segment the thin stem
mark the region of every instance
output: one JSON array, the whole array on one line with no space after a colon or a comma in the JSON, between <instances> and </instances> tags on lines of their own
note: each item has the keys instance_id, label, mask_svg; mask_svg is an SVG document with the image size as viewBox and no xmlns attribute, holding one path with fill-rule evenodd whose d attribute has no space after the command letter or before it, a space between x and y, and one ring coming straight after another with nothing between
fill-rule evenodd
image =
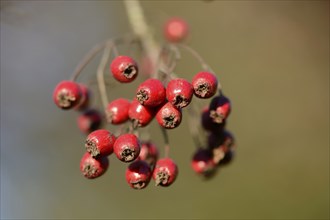
<instances>
[{"instance_id":1,"label":"thin stem","mask_svg":"<svg viewBox=\"0 0 330 220\"><path fill-rule=\"evenodd\" d=\"M192 136L192 138L196 148L200 148L202 145L201 135L202 133L200 130L200 124L198 114L197 107L194 103L190 103L193 105L188 108L189 121L188 119L189 126L189 130Z\"/></svg>"},{"instance_id":2,"label":"thin stem","mask_svg":"<svg viewBox=\"0 0 330 220\"><path fill-rule=\"evenodd\" d=\"M128 18L134 33L137 35L140 40L142 44L142 46L146 52L148 58L151 62L153 67L155 67L157 56L159 53L159 47L154 38L148 26L145 18L144 13L139 1L137 0L124 0L124 2L127 13Z\"/></svg>"},{"instance_id":3,"label":"thin stem","mask_svg":"<svg viewBox=\"0 0 330 220\"><path fill-rule=\"evenodd\" d=\"M71 77L72 82L73 81L76 81L82 71L93 58L105 47L106 43L107 42L102 42L102 43L95 45L84 57L77 66L74 71Z\"/></svg>"},{"instance_id":4,"label":"thin stem","mask_svg":"<svg viewBox=\"0 0 330 220\"><path fill-rule=\"evenodd\" d=\"M101 98L101 100L105 111L108 103L108 98L106 90L105 82L104 78L104 74L107 63L110 57L111 50L113 46L113 42L112 41L108 41L106 44L106 46L99 65L97 69L97 78L98 86Z\"/></svg>"},{"instance_id":5,"label":"thin stem","mask_svg":"<svg viewBox=\"0 0 330 220\"><path fill-rule=\"evenodd\" d=\"M196 58L202 66L203 69L207 71L211 72L215 74L215 73L209 65L208 65L197 51L187 45L183 44L175 44L175 45L179 46L189 52L192 56ZM218 88L217 88L219 92L219 94L221 94L222 88L221 84L220 83L219 81L218 83Z\"/></svg>"}]
</instances>

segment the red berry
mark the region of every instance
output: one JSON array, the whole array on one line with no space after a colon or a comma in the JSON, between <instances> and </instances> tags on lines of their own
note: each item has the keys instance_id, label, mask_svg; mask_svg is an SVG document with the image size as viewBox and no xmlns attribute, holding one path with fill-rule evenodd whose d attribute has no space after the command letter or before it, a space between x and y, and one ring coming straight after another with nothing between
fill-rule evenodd
<instances>
[{"instance_id":1,"label":"red berry","mask_svg":"<svg viewBox=\"0 0 330 220\"><path fill-rule=\"evenodd\" d=\"M208 107L204 107L202 111L201 118L201 123L204 129L208 131L215 132L221 132L225 126L226 125L226 121L224 120L221 124L217 123L214 122L210 115L210 112Z\"/></svg>"},{"instance_id":2,"label":"red berry","mask_svg":"<svg viewBox=\"0 0 330 220\"><path fill-rule=\"evenodd\" d=\"M120 124L128 120L129 118L128 112L130 105L130 101L126 99L122 98L121 98L114 100L107 105L106 111L107 121L113 124Z\"/></svg>"},{"instance_id":3,"label":"red berry","mask_svg":"<svg viewBox=\"0 0 330 220\"><path fill-rule=\"evenodd\" d=\"M217 79L215 75L209 72L199 72L193 77L192 81L192 85L194 89L194 94L199 98L209 98L213 96L216 93L217 89L218 83Z\"/></svg>"},{"instance_id":4,"label":"red berry","mask_svg":"<svg viewBox=\"0 0 330 220\"><path fill-rule=\"evenodd\" d=\"M166 95L166 90L161 81L157 79L151 78L145 81L139 85L137 90L136 93L136 98L142 105L150 107L155 107L161 104L165 101Z\"/></svg>"},{"instance_id":5,"label":"red berry","mask_svg":"<svg viewBox=\"0 0 330 220\"><path fill-rule=\"evenodd\" d=\"M157 161L155 168L153 172L153 176L152 176L155 181L157 186L159 185L162 186L166 187L172 184L175 180L178 174L178 168L176 164L172 159L168 158L164 158Z\"/></svg>"},{"instance_id":6,"label":"red berry","mask_svg":"<svg viewBox=\"0 0 330 220\"><path fill-rule=\"evenodd\" d=\"M222 95L221 96L217 96L212 99L209 109L210 109L210 116L212 119L212 121L219 124L223 122L229 115L231 111L231 107L230 100L226 97Z\"/></svg>"},{"instance_id":7,"label":"red berry","mask_svg":"<svg viewBox=\"0 0 330 220\"><path fill-rule=\"evenodd\" d=\"M191 164L194 171L198 174L200 174L206 177L209 176L215 172L216 164L213 160L213 155L211 150L207 149L203 149L201 148L196 151L193 157Z\"/></svg>"},{"instance_id":8,"label":"red berry","mask_svg":"<svg viewBox=\"0 0 330 220\"><path fill-rule=\"evenodd\" d=\"M107 130L103 129L99 129L99 130L94 131L88 135L85 144L86 149L93 157L102 156L107 156L113 153L113 148L116 138L112 133Z\"/></svg>"},{"instance_id":9,"label":"red berry","mask_svg":"<svg viewBox=\"0 0 330 220\"><path fill-rule=\"evenodd\" d=\"M107 169L109 165L109 161L107 157L101 157L97 159L93 158L89 153L85 153L82 158L80 164L80 169L82 173L85 177L89 179L93 179L98 177L102 175Z\"/></svg>"},{"instance_id":10,"label":"red berry","mask_svg":"<svg viewBox=\"0 0 330 220\"><path fill-rule=\"evenodd\" d=\"M55 103L59 108L66 109L70 109L78 105L80 101L81 97L81 92L80 87L76 82L70 81L61 81L55 88L54 92L53 93L53 99Z\"/></svg>"},{"instance_id":11,"label":"red berry","mask_svg":"<svg viewBox=\"0 0 330 220\"><path fill-rule=\"evenodd\" d=\"M114 152L118 159L124 162L130 162L134 160L139 156L140 150L140 142L138 138L133 134L128 134L130 133L126 134L123 134L118 137L114 144Z\"/></svg>"},{"instance_id":12,"label":"red berry","mask_svg":"<svg viewBox=\"0 0 330 220\"><path fill-rule=\"evenodd\" d=\"M170 102L168 102L162 106L158 111L156 115L157 122L163 127L168 129L172 129L177 127L180 125L182 117L181 109L178 109L173 106Z\"/></svg>"},{"instance_id":13,"label":"red berry","mask_svg":"<svg viewBox=\"0 0 330 220\"><path fill-rule=\"evenodd\" d=\"M179 42L185 39L188 34L188 25L183 19L179 18L172 18L166 22L164 29L164 34L167 40L171 42Z\"/></svg>"},{"instance_id":14,"label":"red berry","mask_svg":"<svg viewBox=\"0 0 330 220\"><path fill-rule=\"evenodd\" d=\"M79 129L84 133L89 133L96 130L100 127L102 120L102 118L100 112L94 109L90 109L84 112L79 115L77 121Z\"/></svg>"},{"instance_id":15,"label":"red berry","mask_svg":"<svg viewBox=\"0 0 330 220\"><path fill-rule=\"evenodd\" d=\"M143 141L145 142L141 142L141 148L140 153L138 159L138 160L142 160L147 162L152 168L156 162L158 158L159 153L157 148L156 145L149 141Z\"/></svg>"},{"instance_id":16,"label":"red berry","mask_svg":"<svg viewBox=\"0 0 330 220\"><path fill-rule=\"evenodd\" d=\"M79 84L79 85L81 92L81 98L79 103L74 109L79 111L83 111L84 110L88 107L89 103L90 96L90 92L87 86L83 84Z\"/></svg>"},{"instance_id":17,"label":"red berry","mask_svg":"<svg viewBox=\"0 0 330 220\"><path fill-rule=\"evenodd\" d=\"M130 105L129 108L128 112L129 118L134 122L132 123L138 127L143 127L149 124L153 118L155 114L155 112L152 108L141 105L137 100L133 100Z\"/></svg>"},{"instance_id":18,"label":"red berry","mask_svg":"<svg viewBox=\"0 0 330 220\"><path fill-rule=\"evenodd\" d=\"M166 96L168 101L172 103L175 107L180 108L186 107L191 101L191 100L193 96L193 88L192 86L187 80L179 78L180 79L174 79L169 82L166 89Z\"/></svg>"},{"instance_id":19,"label":"red berry","mask_svg":"<svg viewBox=\"0 0 330 220\"><path fill-rule=\"evenodd\" d=\"M126 180L129 185L134 189L142 189L146 187L150 181L151 175L151 171L150 167L145 161L139 160L137 161L135 161L129 165L126 171Z\"/></svg>"},{"instance_id":20,"label":"red berry","mask_svg":"<svg viewBox=\"0 0 330 220\"><path fill-rule=\"evenodd\" d=\"M138 74L138 66L136 62L131 57L127 56L117 56L112 62L110 68L113 75L115 79L119 81L119 82L126 83L133 81L137 76Z\"/></svg>"}]
</instances>

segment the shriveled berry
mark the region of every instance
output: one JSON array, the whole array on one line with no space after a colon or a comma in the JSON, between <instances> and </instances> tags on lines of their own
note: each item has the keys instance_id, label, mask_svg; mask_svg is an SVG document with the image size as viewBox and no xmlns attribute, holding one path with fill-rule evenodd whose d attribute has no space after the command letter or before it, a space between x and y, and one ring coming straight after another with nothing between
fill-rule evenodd
<instances>
[{"instance_id":1,"label":"shriveled berry","mask_svg":"<svg viewBox=\"0 0 330 220\"><path fill-rule=\"evenodd\" d=\"M61 81L55 88L53 94L53 99L55 103L59 108L64 109L70 109L78 105L81 99L82 94L81 93L80 87L78 83L71 81Z\"/></svg>"},{"instance_id":2,"label":"shriveled berry","mask_svg":"<svg viewBox=\"0 0 330 220\"><path fill-rule=\"evenodd\" d=\"M161 186L165 187L169 186L174 182L177 177L178 173L178 168L176 164L172 159L168 158L163 158L159 160L158 160L155 166L155 168L153 172L153 176L152 176L156 183L156 186Z\"/></svg>"},{"instance_id":3,"label":"shriveled berry","mask_svg":"<svg viewBox=\"0 0 330 220\"><path fill-rule=\"evenodd\" d=\"M215 132L221 132L224 128L226 124L226 122L224 119L223 122L221 124L217 123L214 122L210 115L210 112L208 107L204 107L202 110L201 117L201 123L203 128L208 131Z\"/></svg>"},{"instance_id":4,"label":"shriveled berry","mask_svg":"<svg viewBox=\"0 0 330 220\"><path fill-rule=\"evenodd\" d=\"M167 100L175 106L175 107L180 108L186 107L191 102L193 95L193 88L191 84L191 83L184 79L178 78L179 79L174 79L169 82L166 88L166 94Z\"/></svg>"},{"instance_id":5,"label":"shriveled berry","mask_svg":"<svg viewBox=\"0 0 330 220\"><path fill-rule=\"evenodd\" d=\"M192 85L194 89L194 94L199 98L209 98L213 96L216 93L218 84L217 78L213 73L207 72L199 72L193 77L192 81Z\"/></svg>"},{"instance_id":6,"label":"shriveled berry","mask_svg":"<svg viewBox=\"0 0 330 220\"><path fill-rule=\"evenodd\" d=\"M78 126L79 128L82 132L87 134L96 130L101 126L102 121L102 117L99 111L95 109L90 109L84 112L79 115L77 120Z\"/></svg>"},{"instance_id":7,"label":"shriveled berry","mask_svg":"<svg viewBox=\"0 0 330 220\"><path fill-rule=\"evenodd\" d=\"M138 66L135 60L128 56L117 56L112 62L110 67L113 77L120 82L125 83L131 82L132 81L137 77L138 73Z\"/></svg>"},{"instance_id":8,"label":"shriveled berry","mask_svg":"<svg viewBox=\"0 0 330 220\"><path fill-rule=\"evenodd\" d=\"M155 107L161 104L165 101L166 95L166 90L163 84L160 80L152 78L150 78L140 84L137 89L136 94L136 98L142 105L150 107Z\"/></svg>"},{"instance_id":9,"label":"shriveled berry","mask_svg":"<svg viewBox=\"0 0 330 220\"><path fill-rule=\"evenodd\" d=\"M79 85L81 92L81 98L79 104L77 104L77 105L74 109L79 111L83 111L87 109L89 105L90 97L90 91L86 85L80 83Z\"/></svg>"},{"instance_id":10,"label":"shriveled berry","mask_svg":"<svg viewBox=\"0 0 330 220\"><path fill-rule=\"evenodd\" d=\"M176 17L170 19L165 23L164 30L164 34L167 40L171 42L179 42L183 40L187 37L189 30L188 24L183 19Z\"/></svg>"},{"instance_id":11,"label":"shriveled berry","mask_svg":"<svg viewBox=\"0 0 330 220\"><path fill-rule=\"evenodd\" d=\"M158 111L156 115L157 122L163 127L168 129L172 129L177 127L180 125L182 117L181 109L178 109L173 106L170 102L168 102L162 106Z\"/></svg>"},{"instance_id":12,"label":"shriveled berry","mask_svg":"<svg viewBox=\"0 0 330 220\"><path fill-rule=\"evenodd\" d=\"M132 119L134 126L139 127L143 127L149 124L152 120L155 114L155 110L153 108L141 105L140 102L135 99L135 100L132 101L129 107L128 114L131 121Z\"/></svg>"},{"instance_id":13,"label":"shriveled berry","mask_svg":"<svg viewBox=\"0 0 330 220\"><path fill-rule=\"evenodd\" d=\"M110 131L104 129L100 129L95 131L94 131L88 135L85 143L85 147L88 153L89 152L93 157L102 156L107 156L113 153L113 148L116 138Z\"/></svg>"},{"instance_id":14,"label":"shriveled berry","mask_svg":"<svg viewBox=\"0 0 330 220\"><path fill-rule=\"evenodd\" d=\"M212 119L212 121L219 124L223 122L229 115L231 111L231 107L230 100L226 97L223 95L219 96L217 96L213 98L212 99L209 108L210 112L210 116Z\"/></svg>"},{"instance_id":15,"label":"shriveled berry","mask_svg":"<svg viewBox=\"0 0 330 220\"><path fill-rule=\"evenodd\" d=\"M212 151L208 149L204 149L200 148L195 153L192 159L191 165L194 171L198 174L202 175L206 177L212 175L215 171L216 167L216 163L213 160L213 155Z\"/></svg>"},{"instance_id":16,"label":"shriveled berry","mask_svg":"<svg viewBox=\"0 0 330 220\"><path fill-rule=\"evenodd\" d=\"M96 159L92 157L89 153L86 152L83 156L80 162L80 169L82 173L85 177L89 179L93 179L98 177L104 174L106 170L107 170L109 165L109 161L107 157L101 157Z\"/></svg>"},{"instance_id":17,"label":"shriveled berry","mask_svg":"<svg viewBox=\"0 0 330 220\"><path fill-rule=\"evenodd\" d=\"M226 164L230 162L233 156L235 150L234 139L234 138L231 133L225 130L220 133L211 133L208 137L208 149L212 149L213 155L213 160L216 164L220 165L221 164Z\"/></svg>"},{"instance_id":18,"label":"shriveled berry","mask_svg":"<svg viewBox=\"0 0 330 220\"><path fill-rule=\"evenodd\" d=\"M151 170L149 164L144 161L140 160L138 160L133 162L128 166L128 167L126 171L126 180L129 185L134 189L142 189L146 187L149 183L151 178Z\"/></svg>"},{"instance_id":19,"label":"shriveled berry","mask_svg":"<svg viewBox=\"0 0 330 220\"><path fill-rule=\"evenodd\" d=\"M136 159L145 161L152 167L154 166L158 158L159 153L158 150L158 149L155 144L149 141L142 141L141 144L141 148L139 156L139 157Z\"/></svg>"},{"instance_id":20,"label":"shriveled berry","mask_svg":"<svg viewBox=\"0 0 330 220\"><path fill-rule=\"evenodd\" d=\"M130 162L134 160L139 156L140 150L140 142L138 138L133 134L127 133L129 134L123 134L118 137L114 144L114 152L118 159L124 162Z\"/></svg>"},{"instance_id":21,"label":"shriveled berry","mask_svg":"<svg viewBox=\"0 0 330 220\"><path fill-rule=\"evenodd\" d=\"M118 98L120 99L116 99L109 103L106 109L106 114L107 120L109 123L116 124L120 124L126 122L129 118L128 112L130 105L130 101L126 99L122 98Z\"/></svg>"}]
</instances>

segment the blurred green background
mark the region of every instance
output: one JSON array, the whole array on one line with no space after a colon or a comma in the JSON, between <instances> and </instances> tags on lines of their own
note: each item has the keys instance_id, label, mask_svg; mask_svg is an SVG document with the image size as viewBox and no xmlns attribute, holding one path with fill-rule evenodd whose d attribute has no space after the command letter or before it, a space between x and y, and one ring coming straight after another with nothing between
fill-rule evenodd
<instances>
[{"instance_id":1,"label":"blurred green background","mask_svg":"<svg viewBox=\"0 0 330 220\"><path fill-rule=\"evenodd\" d=\"M237 156L233 163L219 171L213 179L204 181L193 173L190 167L190 159L195 149L187 128L188 124L186 116L181 126L169 132L171 143L171 157L179 164L180 176L170 188L155 188L152 183L144 190L138 191L130 189L125 180L124 173L127 166L112 156L109 170L102 178L91 181L83 178L79 170L79 162L84 150L84 137L76 126L77 113L56 109L51 97L54 86L60 81L68 78L78 62L93 45L105 39L129 33L130 29L122 2L117 1L1 1L1 219L61 219L95 219L99 218L114 219L285 219L329 219L329 1L142 1L149 22L158 40L162 42L162 24L171 16L180 16L190 24L191 32L187 44L196 49L217 73L225 92L232 99L233 109L228 126L237 139ZM189 54L183 53L176 73L190 80L200 68ZM138 81L130 86L126 85L116 89L110 94L111 98L122 96L131 98ZM159 146L163 141L154 121L151 136ZM86 70L87 77L95 73L97 62L93 62Z\"/></svg>"}]
</instances>

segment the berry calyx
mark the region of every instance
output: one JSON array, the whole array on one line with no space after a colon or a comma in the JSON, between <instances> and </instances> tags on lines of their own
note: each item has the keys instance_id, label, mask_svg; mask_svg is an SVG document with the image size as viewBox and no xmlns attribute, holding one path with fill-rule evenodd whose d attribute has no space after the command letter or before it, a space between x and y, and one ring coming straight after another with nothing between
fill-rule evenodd
<instances>
[{"instance_id":1,"label":"berry calyx","mask_svg":"<svg viewBox=\"0 0 330 220\"><path fill-rule=\"evenodd\" d=\"M203 128L208 131L215 132L221 132L224 128L226 124L226 122L224 119L223 122L219 124L219 123L214 122L210 115L210 111L208 107L204 107L202 110L201 117L201 123Z\"/></svg>"},{"instance_id":2,"label":"berry calyx","mask_svg":"<svg viewBox=\"0 0 330 220\"><path fill-rule=\"evenodd\" d=\"M87 134L96 130L101 126L102 121L102 117L100 113L100 112L95 109L90 109L80 114L77 119L78 126L79 128L82 132Z\"/></svg>"},{"instance_id":3,"label":"berry calyx","mask_svg":"<svg viewBox=\"0 0 330 220\"><path fill-rule=\"evenodd\" d=\"M177 177L178 173L178 168L176 164L172 159L168 158L164 158L159 160L158 160L155 166L155 168L153 172L153 176L152 176L156 183L156 186L161 186L165 187L169 186L174 182Z\"/></svg>"},{"instance_id":4,"label":"berry calyx","mask_svg":"<svg viewBox=\"0 0 330 220\"><path fill-rule=\"evenodd\" d=\"M107 156L113 153L113 148L116 138L110 131L104 129L100 129L95 131L94 131L87 136L85 143L85 147L87 151L88 152L94 157L103 156Z\"/></svg>"},{"instance_id":5,"label":"berry calyx","mask_svg":"<svg viewBox=\"0 0 330 220\"><path fill-rule=\"evenodd\" d=\"M189 30L188 25L183 19L179 18L175 17L177 18L172 18L165 23L164 30L164 34L167 40L171 42L179 42L183 40L187 37Z\"/></svg>"},{"instance_id":6,"label":"berry calyx","mask_svg":"<svg viewBox=\"0 0 330 220\"><path fill-rule=\"evenodd\" d=\"M199 72L194 76L192 80L192 84L194 91L195 96L199 98L203 98L203 99L212 97L216 92L217 90L218 82L216 77L213 73L207 72Z\"/></svg>"},{"instance_id":7,"label":"berry calyx","mask_svg":"<svg viewBox=\"0 0 330 220\"><path fill-rule=\"evenodd\" d=\"M119 124L123 123L129 119L128 111L130 106L130 101L126 99L122 98L118 98L120 99L116 99L109 103L106 109L106 113L107 121L112 124Z\"/></svg>"},{"instance_id":8,"label":"berry calyx","mask_svg":"<svg viewBox=\"0 0 330 220\"><path fill-rule=\"evenodd\" d=\"M129 185L134 189L142 189L146 187L150 181L151 177L151 170L149 165L145 161L139 160L131 163L128 167L126 171L126 180Z\"/></svg>"},{"instance_id":9,"label":"berry calyx","mask_svg":"<svg viewBox=\"0 0 330 220\"><path fill-rule=\"evenodd\" d=\"M152 120L155 114L155 113L154 109L146 106L141 105L140 102L135 99L131 103L128 110L128 115L129 117L133 122L134 127L143 127L149 124Z\"/></svg>"},{"instance_id":10,"label":"berry calyx","mask_svg":"<svg viewBox=\"0 0 330 220\"><path fill-rule=\"evenodd\" d=\"M136 98L142 105L150 107L155 107L161 104L165 101L166 95L166 90L163 84L160 80L152 78L150 78L140 84L137 89L136 94Z\"/></svg>"},{"instance_id":11,"label":"berry calyx","mask_svg":"<svg viewBox=\"0 0 330 220\"><path fill-rule=\"evenodd\" d=\"M117 158L122 161L125 162L130 162L134 160L139 156L140 150L140 142L138 138L133 134L128 134L123 134L118 137L114 144L113 149L114 147L114 152Z\"/></svg>"},{"instance_id":12,"label":"berry calyx","mask_svg":"<svg viewBox=\"0 0 330 220\"><path fill-rule=\"evenodd\" d=\"M138 73L138 66L135 60L128 56L117 56L112 62L110 66L111 71L114 78L120 82L125 83L131 82L132 81L137 77Z\"/></svg>"},{"instance_id":13,"label":"berry calyx","mask_svg":"<svg viewBox=\"0 0 330 220\"><path fill-rule=\"evenodd\" d=\"M96 159L92 157L89 153L85 153L82 158L80 162L80 170L85 177L89 179L93 179L98 177L104 174L106 170L107 170L109 165L109 161L107 157L101 157Z\"/></svg>"},{"instance_id":14,"label":"berry calyx","mask_svg":"<svg viewBox=\"0 0 330 220\"><path fill-rule=\"evenodd\" d=\"M191 102L193 95L193 89L192 85L188 81L184 79L178 78L179 79L174 79L169 82L166 88L166 96L167 100L175 106L175 107L180 108L186 107Z\"/></svg>"},{"instance_id":15,"label":"berry calyx","mask_svg":"<svg viewBox=\"0 0 330 220\"><path fill-rule=\"evenodd\" d=\"M78 105L82 96L79 84L75 82L71 81L61 81L55 88L53 94L53 99L55 103L59 108L64 109L70 109Z\"/></svg>"},{"instance_id":16,"label":"berry calyx","mask_svg":"<svg viewBox=\"0 0 330 220\"><path fill-rule=\"evenodd\" d=\"M180 125L182 118L182 116L181 109L178 109L173 106L170 102L168 102L162 106L158 111L156 115L157 122L163 127L168 129L172 129L177 127Z\"/></svg>"}]
</instances>

